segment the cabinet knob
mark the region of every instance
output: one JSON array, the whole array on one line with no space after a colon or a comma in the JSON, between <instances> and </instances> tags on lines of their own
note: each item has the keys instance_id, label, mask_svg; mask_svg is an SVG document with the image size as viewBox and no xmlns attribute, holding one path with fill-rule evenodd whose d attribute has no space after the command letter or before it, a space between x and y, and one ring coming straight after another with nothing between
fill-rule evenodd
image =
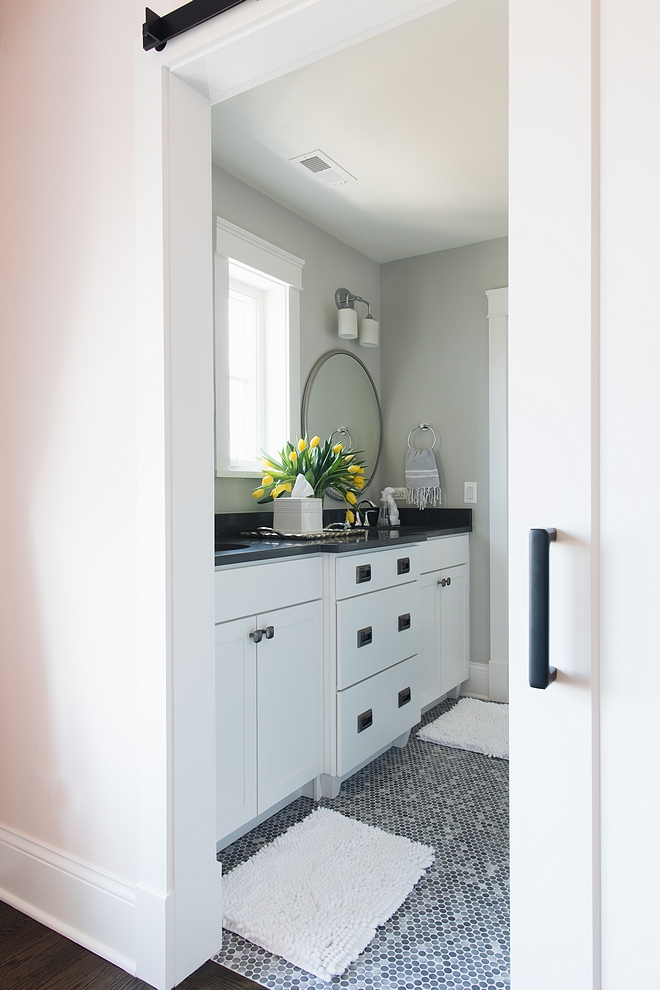
<instances>
[{"instance_id":1,"label":"cabinet knob","mask_svg":"<svg viewBox=\"0 0 660 990\"><path fill-rule=\"evenodd\" d=\"M260 643L262 639L263 634L263 630L257 629L250 633L250 637L253 641L256 644Z\"/></svg>"},{"instance_id":2,"label":"cabinet knob","mask_svg":"<svg viewBox=\"0 0 660 990\"><path fill-rule=\"evenodd\" d=\"M441 587L445 587L450 585L451 583L451 579L449 576L448 578L444 578L440 580L437 582Z\"/></svg>"},{"instance_id":3,"label":"cabinet knob","mask_svg":"<svg viewBox=\"0 0 660 990\"><path fill-rule=\"evenodd\" d=\"M448 577L446 580L446 584L447 586L451 585L451 577Z\"/></svg>"},{"instance_id":4,"label":"cabinet knob","mask_svg":"<svg viewBox=\"0 0 660 990\"><path fill-rule=\"evenodd\" d=\"M273 626L271 625L264 630L266 640L270 640L274 638L275 631Z\"/></svg>"}]
</instances>

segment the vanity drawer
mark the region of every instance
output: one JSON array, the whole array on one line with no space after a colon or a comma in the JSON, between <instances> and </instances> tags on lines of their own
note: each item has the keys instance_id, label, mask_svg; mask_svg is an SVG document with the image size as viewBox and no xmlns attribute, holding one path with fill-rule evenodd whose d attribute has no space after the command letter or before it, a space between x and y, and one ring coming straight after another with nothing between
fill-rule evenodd
<instances>
[{"instance_id":1,"label":"vanity drawer","mask_svg":"<svg viewBox=\"0 0 660 990\"><path fill-rule=\"evenodd\" d=\"M337 694L337 776L347 773L416 724L421 718L420 662L418 657L412 657Z\"/></svg>"},{"instance_id":2,"label":"vanity drawer","mask_svg":"<svg viewBox=\"0 0 660 990\"><path fill-rule=\"evenodd\" d=\"M377 550L360 554L340 555L336 561L336 598L342 599L370 593L385 588L398 586L419 578L420 568L419 544L405 544L400 547L384 550Z\"/></svg>"},{"instance_id":3,"label":"vanity drawer","mask_svg":"<svg viewBox=\"0 0 660 990\"><path fill-rule=\"evenodd\" d=\"M400 587L390 588L337 602L337 686L340 691L419 652L420 636L420 607L421 595L419 582L413 582Z\"/></svg>"},{"instance_id":4,"label":"vanity drawer","mask_svg":"<svg viewBox=\"0 0 660 990\"><path fill-rule=\"evenodd\" d=\"M421 572L425 573L469 562L469 538L467 533L429 540L421 545Z\"/></svg>"},{"instance_id":5,"label":"vanity drawer","mask_svg":"<svg viewBox=\"0 0 660 990\"><path fill-rule=\"evenodd\" d=\"M309 557L282 559L261 563L227 566L215 571L215 622L218 623L241 617L274 610L322 598L322 563L320 557Z\"/></svg>"}]
</instances>

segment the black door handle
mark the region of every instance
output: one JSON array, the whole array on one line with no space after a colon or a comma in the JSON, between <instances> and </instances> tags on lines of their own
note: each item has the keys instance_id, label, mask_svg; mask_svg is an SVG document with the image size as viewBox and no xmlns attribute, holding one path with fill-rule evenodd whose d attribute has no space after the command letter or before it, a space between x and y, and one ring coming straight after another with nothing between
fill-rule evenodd
<instances>
[{"instance_id":1,"label":"black door handle","mask_svg":"<svg viewBox=\"0 0 660 990\"><path fill-rule=\"evenodd\" d=\"M529 596L529 685L534 688L544 689L556 678L557 670L549 665L549 553L550 543L557 540L557 529L551 529L531 529L529 537L529 570L530 577Z\"/></svg>"},{"instance_id":2,"label":"black door handle","mask_svg":"<svg viewBox=\"0 0 660 990\"><path fill-rule=\"evenodd\" d=\"M273 639L275 632L274 627L271 625L266 627L263 631L267 640Z\"/></svg>"}]
</instances>

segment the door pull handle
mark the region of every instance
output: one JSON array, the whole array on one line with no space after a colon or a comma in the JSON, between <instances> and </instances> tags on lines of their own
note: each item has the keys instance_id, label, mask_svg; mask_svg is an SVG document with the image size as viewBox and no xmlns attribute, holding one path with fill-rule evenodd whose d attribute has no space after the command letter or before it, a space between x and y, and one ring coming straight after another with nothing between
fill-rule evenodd
<instances>
[{"instance_id":1,"label":"door pull handle","mask_svg":"<svg viewBox=\"0 0 660 990\"><path fill-rule=\"evenodd\" d=\"M274 638L275 631L273 626L271 625L266 627L264 631L266 640L270 640Z\"/></svg>"},{"instance_id":2,"label":"door pull handle","mask_svg":"<svg viewBox=\"0 0 660 990\"><path fill-rule=\"evenodd\" d=\"M263 630L257 629L250 633L250 640L251 638L256 645L261 642L263 634Z\"/></svg>"},{"instance_id":3,"label":"door pull handle","mask_svg":"<svg viewBox=\"0 0 660 990\"><path fill-rule=\"evenodd\" d=\"M544 689L557 678L557 669L549 665L549 558L550 543L557 540L557 529L531 529L529 537L529 687Z\"/></svg>"}]
</instances>

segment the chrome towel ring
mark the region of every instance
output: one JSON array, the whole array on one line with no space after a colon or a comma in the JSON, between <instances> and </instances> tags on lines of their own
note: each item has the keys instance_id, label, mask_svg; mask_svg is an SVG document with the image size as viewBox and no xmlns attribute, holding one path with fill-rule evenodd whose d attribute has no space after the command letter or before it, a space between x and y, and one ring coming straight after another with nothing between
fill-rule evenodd
<instances>
[{"instance_id":1,"label":"chrome towel ring","mask_svg":"<svg viewBox=\"0 0 660 990\"><path fill-rule=\"evenodd\" d=\"M429 448L415 448L413 449L434 449L437 442L437 437L433 428L427 423L421 423L417 426L413 427L408 436L408 447L413 448L411 440L414 434L417 430L430 431L433 436L433 445Z\"/></svg>"},{"instance_id":2,"label":"chrome towel ring","mask_svg":"<svg viewBox=\"0 0 660 990\"><path fill-rule=\"evenodd\" d=\"M336 435L339 439L339 442L343 443L344 450L349 454L354 448L354 441L349 431L346 427L342 426L333 431L330 438L332 441Z\"/></svg>"}]
</instances>

